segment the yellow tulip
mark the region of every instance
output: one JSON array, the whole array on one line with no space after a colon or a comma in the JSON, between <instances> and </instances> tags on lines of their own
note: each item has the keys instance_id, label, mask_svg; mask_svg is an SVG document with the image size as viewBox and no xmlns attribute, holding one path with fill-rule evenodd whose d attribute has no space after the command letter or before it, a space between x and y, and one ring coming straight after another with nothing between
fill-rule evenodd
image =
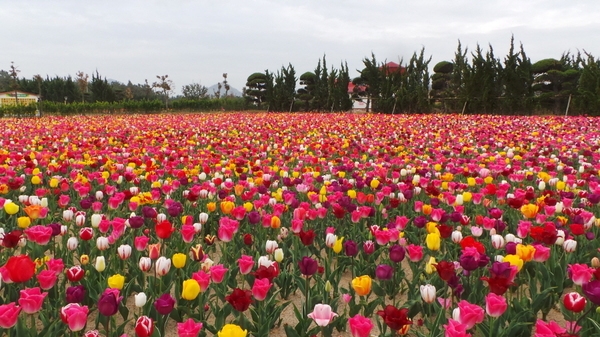
<instances>
[{"instance_id":1,"label":"yellow tulip","mask_svg":"<svg viewBox=\"0 0 600 337\"><path fill-rule=\"evenodd\" d=\"M539 207L535 204L526 204L521 207L521 212L526 218L530 219L535 218L539 210Z\"/></svg>"},{"instance_id":2,"label":"yellow tulip","mask_svg":"<svg viewBox=\"0 0 600 337\"><path fill-rule=\"evenodd\" d=\"M530 245L517 244L516 249L516 255L520 258L525 262L531 261L533 259L535 252L536 251L534 247Z\"/></svg>"},{"instance_id":3,"label":"yellow tulip","mask_svg":"<svg viewBox=\"0 0 600 337\"><path fill-rule=\"evenodd\" d=\"M186 263L187 257L188 256L182 253L175 253L172 257L172 262L174 267L179 269L184 267Z\"/></svg>"},{"instance_id":4,"label":"yellow tulip","mask_svg":"<svg viewBox=\"0 0 600 337\"><path fill-rule=\"evenodd\" d=\"M370 186L372 189L376 189L380 184L379 180L375 179L373 179L372 181L371 179Z\"/></svg>"},{"instance_id":5,"label":"yellow tulip","mask_svg":"<svg viewBox=\"0 0 600 337\"><path fill-rule=\"evenodd\" d=\"M436 251L440 249L441 243L441 236L437 233L429 233L426 238L426 243L429 250Z\"/></svg>"},{"instance_id":6,"label":"yellow tulip","mask_svg":"<svg viewBox=\"0 0 600 337\"><path fill-rule=\"evenodd\" d=\"M206 204L206 205L208 212L214 212L216 209L216 203L214 202L210 202Z\"/></svg>"},{"instance_id":7,"label":"yellow tulip","mask_svg":"<svg viewBox=\"0 0 600 337\"><path fill-rule=\"evenodd\" d=\"M344 239L344 237L340 237L342 238L338 238L332 248L334 252L339 254L342 250L343 246L342 244Z\"/></svg>"},{"instance_id":8,"label":"yellow tulip","mask_svg":"<svg viewBox=\"0 0 600 337\"><path fill-rule=\"evenodd\" d=\"M22 216L17 219L17 223L18 227L24 229L29 227L31 223L31 219L27 216Z\"/></svg>"},{"instance_id":9,"label":"yellow tulip","mask_svg":"<svg viewBox=\"0 0 600 337\"><path fill-rule=\"evenodd\" d=\"M352 199L356 199L357 194L355 190L348 190L347 193L348 197L350 197Z\"/></svg>"},{"instance_id":10,"label":"yellow tulip","mask_svg":"<svg viewBox=\"0 0 600 337\"><path fill-rule=\"evenodd\" d=\"M470 202L472 199L472 193L470 192L463 192L462 197L463 195L463 202Z\"/></svg>"},{"instance_id":11,"label":"yellow tulip","mask_svg":"<svg viewBox=\"0 0 600 337\"><path fill-rule=\"evenodd\" d=\"M504 257L502 262L507 262L512 265L517 267L519 272L522 269L524 262L518 255L509 254Z\"/></svg>"},{"instance_id":12,"label":"yellow tulip","mask_svg":"<svg viewBox=\"0 0 600 337\"><path fill-rule=\"evenodd\" d=\"M437 263L436 259L434 257L430 257L425 267L425 272L428 274L432 274L437 271L436 270L435 266Z\"/></svg>"},{"instance_id":13,"label":"yellow tulip","mask_svg":"<svg viewBox=\"0 0 600 337\"><path fill-rule=\"evenodd\" d=\"M468 177L467 180L467 185L470 186L474 186L476 185L476 181L475 178L471 177Z\"/></svg>"},{"instance_id":14,"label":"yellow tulip","mask_svg":"<svg viewBox=\"0 0 600 337\"><path fill-rule=\"evenodd\" d=\"M4 210L7 214L12 215L16 214L19 211L20 207L14 203L12 202L8 202L4 204Z\"/></svg>"},{"instance_id":15,"label":"yellow tulip","mask_svg":"<svg viewBox=\"0 0 600 337\"><path fill-rule=\"evenodd\" d=\"M218 337L246 337L247 335L247 330L243 330L240 326L233 324L227 324L223 326L223 328L218 332L217 333Z\"/></svg>"},{"instance_id":16,"label":"yellow tulip","mask_svg":"<svg viewBox=\"0 0 600 337\"><path fill-rule=\"evenodd\" d=\"M368 295L371 291L372 280L370 276L366 275L362 275L354 278L351 283L352 287L356 293L356 294L360 296L364 296Z\"/></svg>"},{"instance_id":17,"label":"yellow tulip","mask_svg":"<svg viewBox=\"0 0 600 337\"><path fill-rule=\"evenodd\" d=\"M125 277L119 274L116 274L108 278L108 284L109 288L122 290L121 289L123 288L125 280Z\"/></svg>"},{"instance_id":18,"label":"yellow tulip","mask_svg":"<svg viewBox=\"0 0 600 337\"><path fill-rule=\"evenodd\" d=\"M561 180L562 181L557 181L556 184L556 189L560 191L564 190L566 186L566 183L565 182Z\"/></svg>"},{"instance_id":19,"label":"yellow tulip","mask_svg":"<svg viewBox=\"0 0 600 337\"><path fill-rule=\"evenodd\" d=\"M57 178L51 178L49 184L49 185L51 188L55 188L58 187L59 181Z\"/></svg>"},{"instance_id":20,"label":"yellow tulip","mask_svg":"<svg viewBox=\"0 0 600 337\"><path fill-rule=\"evenodd\" d=\"M188 279L183 282L182 295L180 296L184 299L188 300L192 300L196 299L199 294L200 294L201 290L200 286L196 280L192 279Z\"/></svg>"},{"instance_id":21,"label":"yellow tulip","mask_svg":"<svg viewBox=\"0 0 600 337\"><path fill-rule=\"evenodd\" d=\"M246 211L247 212L251 212L253 208L253 204L250 202L245 202L247 203L243 203L245 204L243 205Z\"/></svg>"},{"instance_id":22,"label":"yellow tulip","mask_svg":"<svg viewBox=\"0 0 600 337\"><path fill-rule=\"evenodd\" d=\"M41 178L39 176L35 175L31 177L31 183L34 185L39 185L41 182Z\"/></svg>"}]
</instances>

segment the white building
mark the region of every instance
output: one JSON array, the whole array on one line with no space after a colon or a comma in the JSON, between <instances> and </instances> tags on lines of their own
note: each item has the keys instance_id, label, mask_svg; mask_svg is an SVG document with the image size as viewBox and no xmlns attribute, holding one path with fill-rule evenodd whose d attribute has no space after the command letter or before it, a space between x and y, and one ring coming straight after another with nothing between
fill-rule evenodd
<instances>
[{"instance_id":1,"label":"white building","mask_svg":"<svg viewBox=\"0 0 600 337\"><path fill-rule=\"evenodd\" d=\"M19 104L22 105L36 104L38 101L39 95L34 94L20 91L17 91L15 96L15 91L10 91L8 92L4 92L0 93L0 106L11 105Z\"/></svg>"}]
</instances>

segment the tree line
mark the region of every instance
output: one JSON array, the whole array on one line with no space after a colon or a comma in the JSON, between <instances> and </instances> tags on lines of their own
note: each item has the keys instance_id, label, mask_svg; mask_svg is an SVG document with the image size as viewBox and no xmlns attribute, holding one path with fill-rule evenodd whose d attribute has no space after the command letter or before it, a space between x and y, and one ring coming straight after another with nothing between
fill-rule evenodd
<instances>
[{"instance_id":1,"label":"tree line","mask_svg":"<svg viewBox=\"0 0 600 337\"><path fill-rule=\"evenodd\" d=\"M569 108L569 114L600 115L600 60L587 52L563 53L559 59L544 59L533 63L525 52L522 44L516 47L512 36L508 54L501 58L495 56L491 44L486 51L479 45L471 52L459 42L453 59L439 62L431 67L431 56L426 57L424 48L414 53L408 61L400 60L399 64L377 60L374 54L362 60L362 69L357 69L359 76L350 79L347 63L341 63L339 67L328 67L325 56L319 59L314 70L298 74L291 63L276 71L257 72L248 76L242 99L227 96L230 87L225 72L216 92L212 96L204 86L194 83L182 86L182 95L174 97L174 85L167 75L158 75L152 84L147 80L141 84L110 82L96 71L91 77L80 71L74 77L44 77L37 75L30 79L17 77L19 70L12 64L9 72L0 69L0 91L18 90L40 94L44 102L71 104L80 103L77 107L60 107L48 103L50 110L81 111L95 110L86 104L105 102L134 111L148 107L156 108L156 103L131 103L136 102L162 102L164 108L196 111L204 109L255 109L271 111L309 111L332 112L351 110L355 101L363 101L368 111L383 113L401 113L453 112L501 114L564 113ZM225 89L224 97L220 97L221 88Z\"/></svg>"}]
</instances>

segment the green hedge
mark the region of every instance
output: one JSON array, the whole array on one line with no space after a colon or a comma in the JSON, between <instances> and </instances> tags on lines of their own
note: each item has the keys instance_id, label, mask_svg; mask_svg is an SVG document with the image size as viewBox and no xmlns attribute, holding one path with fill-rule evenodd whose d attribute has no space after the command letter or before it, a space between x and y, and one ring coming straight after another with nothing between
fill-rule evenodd
<instances>
[{"instance_id":1,"label":"green hedge","mask_svg":"<svg viewBox=\"0 0 600 337\"><path fill-rule=\"evenodd\" d=\"M163 101L159 100L141 100L141 101L101 102L75 102L66 104L48 101L42 102L42 114L59 114L64 115L77 114L130 113L149 113L164 110L165 106ZM244 110L248 107L245 99L240 97L229 97L220 99L210 98L197 100L185 99L172 100L169 105L171 111L187 111L191 112L198 111ZM30 104L32 105L4 106L0 106L0 117L5 116L19 116L24 117L31 116L35 116L38 108L38 104Z\"/></svg>"}]
</instances>

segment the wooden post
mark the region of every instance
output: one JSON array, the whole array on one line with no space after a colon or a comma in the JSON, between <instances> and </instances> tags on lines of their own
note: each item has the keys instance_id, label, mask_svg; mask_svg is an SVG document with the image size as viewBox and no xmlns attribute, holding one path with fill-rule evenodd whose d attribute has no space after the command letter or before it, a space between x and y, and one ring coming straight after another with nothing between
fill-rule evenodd
<instances>
[{"instance_id":1,"label":"wooden post","mask_svg":"<svg viewBox=\"0 0 600 337\"><path fill-rule=\"evenodd\" d=\"M569 97L568 102L565 113L565 117L567 117L568 111L569 109L572 96L570 93Z\"/></svg>"},{"instance_id":2,"label":"wooden post","mask_svg":"<svg viewBox=\"0 0 600 337\"><path fill-rule=\"evenodd\" d=\"M461 114L461 115L465 115L464 114L467 104L468 100L466 100L463 107Z\"/></svg>"}]
</instances>

